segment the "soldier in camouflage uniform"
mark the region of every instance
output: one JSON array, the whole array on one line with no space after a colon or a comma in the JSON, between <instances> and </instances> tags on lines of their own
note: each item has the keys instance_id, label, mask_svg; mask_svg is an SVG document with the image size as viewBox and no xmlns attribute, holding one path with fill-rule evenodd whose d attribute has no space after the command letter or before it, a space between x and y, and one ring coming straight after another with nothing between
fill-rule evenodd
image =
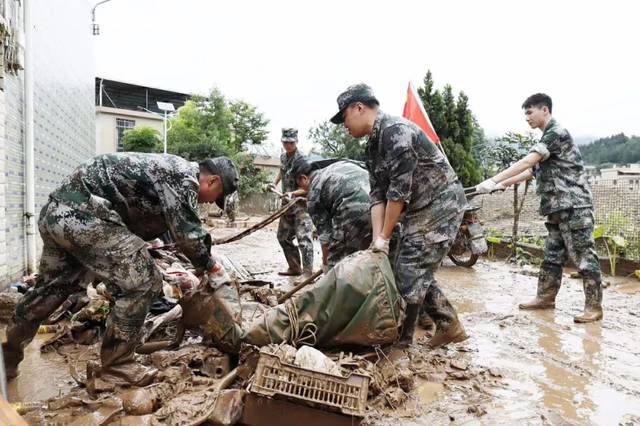
<instances>
[{"instance_id":1,"label":"soldier in camouflage uniform","mask_svg":"<svg viewBox=\"0 0 640 426\"><path fill-rule=\"evenodd\" d=\"M280 218L277 236L279 242L283 250L288 266L288 270L278 273L285 276L311 275L313 266L313 244L312 237L313 227L311 219L307 211L306 203L299 202ZM298 192L297 185L291 171L294 162L300 158L304 158L297 148L298 134L297 130L293 128L283 128L281 141L285 151L280 158L281 168L274 182L267 186L275 189L276 185L282 180L282 191L288 199L298 196L304 195L302 191ZM292 241L297 238L298 246ZM302 256L302 267L300 260Z\"/></svg>"},{"instance_id":2,"label":"soldier in camouflage uniform","mask_svg":"<svg viewBox=\"0 0 640 426\"><path fill-rule=\"evenodd\" d=\"M371 220L369 208L369 176L364 164L347 160L329 160L310 163L300 158L294 165L293 172L299 187L307 193L308 210L315 226L322 246L324 271L334 267L341 259L357 251L367 249L371 243Z\"/></svg>"},{"instance_id":3,"label":"soldier in camouflage uniform","mask_svg":"<svg viewBox=\"0 0 640 426\"><path fill-rule=\"evenodd\" d=\"M593 236L594 220L592 198L588 185L581 155L569 132L552 117L552 101L548 95L539 93L529 97L522 105L529 125L544 131L541 140L532 147L529 154L506 170L478 185L478 192L489 192L534 177L537 183L537 192L540 196L540 214L547 216L546 226L548 230L548 236L545 244L544 259L540 269L536 298L532 302L520 304L520 309L553 309L561 283L563 267L568 258L572 259L582 277L585 296L584 314L574 317L574 321L580 323L598 321L603 317L601 303L602 299L601 272Z\"/></svg>"},{"instance_id":4,"label":"soldier in camouflage uniform","mask_svg":"<svg viewBox=\"0 0 640 426\"><path fill-rule=\"evenodd\" d=\"M126 153L97 156L78 167L49 197L40 214L38 226L44 244L36 285L26 293L16 308L12 322L7 331L7 342L3 346L8 376L15 377L26 345L32 340L40 324L62 304L67 297L95 278L104 282L115 301L108 318L101 348L101 367L95 363L88 367L88 377L100 375L140 385L151 382L157 371L137 364L134 360L134 349L139 343L140 330L153 297L161 290L162 276L149 252L145 241L153 239L168 231L173 239L201 274L207 271L211 285L219 285L229 280L224 268L213 260L210 251L212 240L210 234L202 228L197 212L197 202L215 202L222 208L224 196L236 190L238 177L236 168L227 157L219 157L194 164L174 155Z\"/></svg>"},{"instance_id":5,"label":"soldier in camouflage uniform","mask_svg":"<svg viewBox=\"0 0 640 426\"><path fill-rule=\"evenodd\" d=\"M224 213L226 214L228 222L235 223L237 212L239 197L237 190L233 193L225 197L224 204Z\"/></svg>"},{"instance_id":6,"label":"soldier in camouflage uniform","mask_svg":"<svg viewBox=\"0 0 640 426\"><path fill-rule=\"evenodd\" d=\"M397 284L407 303L406 316L401 339L404 344L411 343L420 309L427 313L436 325L436 331L429 344L433 347L464 340L467 336L455 310L437 285L434 274L456 236L467 203L462 188L455 173L444 156L416 125L403 118L387 115L378 109L379 104L371 89L366 84L357 84L350 87L338 97L339 112L330 120L335 124L342 123L353 137L369 136L366 148L368 169L370 178L370 194L373 240L372 249L388 253L390 240L395 224L401 222L403 230L396 254L392 258Z\"/></svg>"}]
</instances>

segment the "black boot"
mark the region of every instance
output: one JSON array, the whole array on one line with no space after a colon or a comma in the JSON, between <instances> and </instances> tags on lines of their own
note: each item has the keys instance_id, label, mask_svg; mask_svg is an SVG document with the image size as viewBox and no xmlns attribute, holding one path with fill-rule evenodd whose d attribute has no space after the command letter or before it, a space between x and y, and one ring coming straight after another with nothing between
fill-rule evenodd
<instances>
[{"instance_id":1,"label":"black boot","mask_svg":"<svg viewBox=\"0 0 640 426\"><path fill-rule=\"evenodd\" d=\"M406 347L413 343L413 337L415 330L417 321L421 306L420 304L408 304L405 311L405 319L403 325L402 331L399 342L399 346Z\"/></svg>"}]
</instances>

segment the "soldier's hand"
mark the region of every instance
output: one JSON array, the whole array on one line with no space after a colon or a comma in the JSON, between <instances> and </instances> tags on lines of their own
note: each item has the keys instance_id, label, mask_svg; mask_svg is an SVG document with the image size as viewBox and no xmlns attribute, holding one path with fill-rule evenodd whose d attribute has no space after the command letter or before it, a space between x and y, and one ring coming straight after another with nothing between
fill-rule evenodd
<instances>
[{"instance_id":1,"label":"soldier's hand","mask_svg":"<svg viewBox=\"0 0 640 426\"><path fill-rule=\"evenodd\" d=\"M221 263L216 263L213 268L208 271L208 280L209 286L215 290L222 286L230 283L231 281L230 277Z\"/></svg>"},{"instance_id":2,"label":"soldier's hand","mask_svg":"<svg viewBox=\"0 0 640 426\"><path fill-rule=\"evenodd\" d=\"M482 182L476 186L476 192L480 194L488 194L498 189L498 184L490 178ZM505 188L501 185L502 189L504 189Z\"/></svg>"},{"instance_id":3,"label":"soldier's hand","mask_svg":"<svg viewBox=\"0 0 640 426\"><path fill-rule=\"evenodd\" d=\"M291 192L287 192L282 195L282 200L286 203L292 202L293 196Z\"/></svg>"},{"instance_id":4,"label":"soldier's hand","mask_svg":"<svg viewBox=\"0 0 640 426\"><path fill-rule=\"evenodd\" d=\"M389 253L389 246L390 240L382 238L383 237L377 237L373 242L370 248L374 252L381 252L386 254L387 256Z\"/></svg>"}]
</instances>

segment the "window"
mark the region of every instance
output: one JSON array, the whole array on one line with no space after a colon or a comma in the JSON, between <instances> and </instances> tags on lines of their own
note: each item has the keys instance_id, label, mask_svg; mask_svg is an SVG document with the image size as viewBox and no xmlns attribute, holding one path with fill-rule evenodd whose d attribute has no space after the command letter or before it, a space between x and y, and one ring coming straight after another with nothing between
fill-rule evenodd
<instances>
[{"instance_id":1,"label":"window","mask_svg":"<svg viewBox=\"0 0 640 426\"><path fill-rule=\"evenodd\" d=\"M123 151L123 139L124 131L135 127L135 120L124 119L120 118L116 118L116 143L117 151L119 152Z\"/></svg>"}]
</instances>

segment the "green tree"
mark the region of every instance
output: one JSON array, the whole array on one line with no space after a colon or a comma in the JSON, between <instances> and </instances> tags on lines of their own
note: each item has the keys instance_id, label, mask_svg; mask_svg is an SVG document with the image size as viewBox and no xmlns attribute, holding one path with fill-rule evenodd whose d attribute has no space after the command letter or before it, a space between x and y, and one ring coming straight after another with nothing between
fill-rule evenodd
<instances>
[{"instance_id":1,"label":"green tree","mask_svg":"<svg viewBox=\"0 0 640 426\"><path fill-rule=\"evenodd\" d=\"M324 121L317 126L310 129L308 135L313 144L319 146L321 155L332 158L347 158L355 160L364 160L365 156L365 150L361 139L357 139L351 136L343 126L337 126L332 124L328 121Z\"/></svg>"},{"instance_id":2,"label":"green tree","mask_svg":"<svg viewBox=\"0 0 640 426\"><path fill-rule=\"evenodd\" d=\"M432 74L429 70L424 78L422 87L417 88L419 96L441 141L442 145L451 165L464 185L469 186L476 184L482 180L482 173L474 149L474 142L483 141L484 133L471 112L467 95L460 91L456 97L451 86L446 84L441 92L435 88Z\"/></svg>"},{"instance_id":3,"label":"green tree","mask_svg":"<svg viewBox=\"0 0 640 426\"><path fill-rule=\"evenodd\" d=\"M139 126L125 131L123 135L123 145L124 151L133 152L141 152L145 153L162 152L162 143L159 131L151 127L145 126Z\"/></svg>"},{"instance_id":4,"label":"green tree","mask_svg":"<svg viewBox=\"0 0 640 426\"><path fill-rule=\"evenodd\" d=\"M245 152L245 145L250 144L260 144L266 140L268 134L267 127L269 121L253 106L243 101L229 101L218 89L213 88L207 96L194 96L179 109L175 117L171 119L171 129L168 133L168 152L179 155L192 161L201 161L207 158L223 155L230 156L240 171L240 180L239 191L241 195L260 190L262 185L267 181L266 173L253 165L253 156Z\"/></svg>"},{"instance_id":5,"label":"green tree","mask_svg":"<svg viewBox=\"0 0 640 426\"><path fill-rule=\"evenodd\" d=\"M265 141L268 135L266 128L268 121L260 111L259 113L255 107L243 101L232 101L229 105L229 110L231 114L231 119L230 124L232 132L231 143L231 148L237 151L241 151L246 144L260 144Z\"/></svg>"},{"instance_id":6,"label":"green tree","mask_svg":"<svg viewBox=\"0 0 640 426\"><path fill-rule=\"evenodd\" d=\"M605 163L623 164L636 163L640 162L640 136L634 136L628 137L623 133L618 134L596 140L586 145L581 146L580 150L586 164L601 165Z\"/></svg>"}]
</instances>

